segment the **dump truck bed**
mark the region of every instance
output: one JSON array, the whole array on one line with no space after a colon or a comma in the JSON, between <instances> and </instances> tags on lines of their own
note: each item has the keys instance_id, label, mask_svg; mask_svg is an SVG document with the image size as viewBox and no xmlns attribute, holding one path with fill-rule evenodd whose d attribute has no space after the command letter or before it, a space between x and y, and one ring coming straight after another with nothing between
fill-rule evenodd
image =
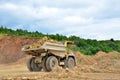
<instances>
[{"instance_id":1,"label":"dump truck bed","mask_svg":"<svg viewBox=\"0 0 120 80\"><path fill-rule=\"evenodd\" d=\"M46 52L46 51L50 51L48 52L57 56L64 57L65 55L66 49L65 45L64 45L61 43L56 43L48 42L44 42L43 45L38 48L36 48L28 49L28 47L29 45L24 46L22 49L23 52L30 55L39 55Z\"/></svg>"}]
</instances>

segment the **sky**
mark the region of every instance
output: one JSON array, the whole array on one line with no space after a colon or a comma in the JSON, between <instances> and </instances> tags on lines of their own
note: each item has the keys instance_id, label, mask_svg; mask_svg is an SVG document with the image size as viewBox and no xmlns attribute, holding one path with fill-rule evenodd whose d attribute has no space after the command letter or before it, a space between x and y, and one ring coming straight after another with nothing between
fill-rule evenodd
<instances>
[{"instance_id":1,"label":"sky","mask_svg":"<svg viewBox=\"0 0 120 80\"><path fill-rule=\"evenodd\" d=\"M111 39L112 38L116 40L120 40L120 0L0 0L0 25L2 25L15 30L18 29L22 29L30 31L37 31L41 32L45 34L55 34L57 33L68 36L74 35L78 36L82 38L88 39L107 40Z\"/></svg>"}]
</instances>

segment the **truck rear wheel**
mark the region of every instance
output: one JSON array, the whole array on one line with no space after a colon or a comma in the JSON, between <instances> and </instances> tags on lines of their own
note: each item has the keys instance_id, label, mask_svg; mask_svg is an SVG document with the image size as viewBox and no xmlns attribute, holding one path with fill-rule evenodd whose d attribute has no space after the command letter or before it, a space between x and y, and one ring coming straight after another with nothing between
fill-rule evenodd
<instances>
[{"instance_id":1,"label":"truck rear wheel","mask_svg":"<svg viewBox=\"0 0 120 80\"><path fill-rule=\"evenodd\" d=\"M31 71L41 71L42 69L42 67L39 67L38 63L35 63L35 59L33 58L31 58L28 62L27 66L30 72Z\"/></svg>"},{"instance_id":2,"label":"truck rear wheel","mask_svg":"<svg viewBox=\"0 0 120 80\"><path fill-rule=\"evenodd\" d=\"M47 71L46 64L47 57L43 57L42 61L42 65L43 71Z\"/></svg>"},{"instance_id":3,"label":"truck rear wheel","mask_svg":"<svg viewBox=\"0 0 120 80\"><path fill-rule=\"evenodd\" d=\"M27 68L30 70L28 71L33 71L33 69L31 67L32 58L30 59L29 59L27 63Z\"/></svg>"},{"instance_id":4,"label":"truck rear wheel","mask_svg":"<svg viewBox=\"0 0 120 80\"><path fill-rule=\"evenodd\" d=\"M48 57L46 61L46 65L47 71L51 71L56 67L58 66L58 60L55 56L52 56Z\"/></svg>"},{"instance_id":5,"label":"truck rear wheel","mask_svg":"<svg viewBox=\"0 0 120 80\"><path fill-rule=\"evenodd\" d=\"M70 57L69 57L66 64L66 67L71 69L75 67L76 65L74 58Z\"/></svg>"}]
</instances>

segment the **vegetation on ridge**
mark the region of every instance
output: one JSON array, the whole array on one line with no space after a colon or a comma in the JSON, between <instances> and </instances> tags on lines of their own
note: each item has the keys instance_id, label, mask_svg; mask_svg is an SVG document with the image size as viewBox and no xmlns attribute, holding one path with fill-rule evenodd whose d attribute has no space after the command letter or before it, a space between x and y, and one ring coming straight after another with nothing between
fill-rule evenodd
<instances>
[{"instance_id":1,"label":"vegetation on ridge","mask_svg":"<svg viewBox=\"0 0 120 80\"><path fill-rule=\"evenodd\" d=\"M92 55L99 51L109 52L113 51L117 51L120 52L120 40L116 40L112 39L108 40L100 41L88 39L83 39L79 37L75 36L71 35L73 36L68 37L63 35L57 34L42 34L42 33L37 31L35 32L29 32L26 30L19 29L15 30L9 29L5 27L1 26L0 29L0 34L5 34L15 36L20 36L29 37L38 38L42 38L46 36L59 41L63 41L67 40L74 41L76 45L76 47L74 47L70 46L68 47L74 51L79 51L83 53L84 54L88 55Z\"/></svg>"}]
</instances>

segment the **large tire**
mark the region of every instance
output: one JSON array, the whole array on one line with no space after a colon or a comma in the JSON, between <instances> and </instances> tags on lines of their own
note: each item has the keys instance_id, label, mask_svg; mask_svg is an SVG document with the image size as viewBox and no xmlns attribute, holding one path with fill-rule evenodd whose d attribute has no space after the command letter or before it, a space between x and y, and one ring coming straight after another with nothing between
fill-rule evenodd
<instances>
[{"instance_id":1,"label":"large tire","mask_svg":"<svg viewBox=\"0 0 120 80\"><path fill-rule=\"evenodd\" d=\"M39 68L38 63L35 63L35 59L33 58L32 58L28 61L28 65L27 63L29 71L41 71L42 69L42 67L40 67Z\"/></svg>"},{"instance_id":2,"label":"large tire","mask_svg":"<svg viewBox=\"0 0 120 80\"><path fill-rule=\"evenodd\" d=\"M70 57L69 57L65 65L66 65L66 67L71 69L75 67L76 65L74 58Z\"/></svg>"},{"instance_id":3,"label":"large tire","mask_svg":"<svg viewBox=\"0 0 120 80\"><path fill-rule=\"evenodd\" d=\"M51 71L56 67L58 66L58 60L55 56L52 56L48 57L46 61L46 65L47 71Z\"/></svg>"},{"instance_id":4,"label":"large tire","mask_svg":"<svg viewBox=\"0 0 120 80\"><path fill-rule=\"evenodd\" d=\"M31 67L32 58L30 59L29 59L27 63L27 67L29 71L33 71L33 69Z\"/></svg>"},{"instance_id":5,"label":"large tire","mask_svg":"<svg viewBox=\"0 0 120 80\"><path fill-rule=\"evenodd\" d=\"M43 71L47 72L45 71L47 71L46 64L47 57L43 57L42 61L42 65Z\"/></svg>"},{"instance_id":6,"label":"large tire","mask_svg":"<svg viewBox=\"0 0 120 80\"><path fill-rule=\"evenodd\" d=\"M35 60L34 57L31 63L31 67L33 70L34 71L41 71L42 69L42 67L39 67L38 63L35 63Z\"/></svg>"}]
</instances>

